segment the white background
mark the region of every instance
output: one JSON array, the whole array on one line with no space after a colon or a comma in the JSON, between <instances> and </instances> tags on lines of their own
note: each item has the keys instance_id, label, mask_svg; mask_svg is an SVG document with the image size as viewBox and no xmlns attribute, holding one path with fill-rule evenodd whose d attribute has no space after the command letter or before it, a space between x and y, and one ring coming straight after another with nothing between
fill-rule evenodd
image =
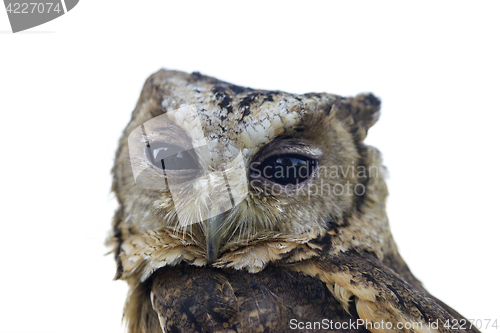
<instances>
[{"instance_id":1,"label":"white background","mask_svg":"<svg viewBox=\"0 0 500 333\"><path fill-rule=\"evenodd\" d=\"M114 264L103 245L116 204L110 192L110 172L119 134L127 123L146 77L162 67L187 71L198 71L239 85L301 93L314 91L350 95L370 91L383 99L382 118L369 132L367 142L381 149L390 172L388 211L394 236L407 263L429 291L471 319L500 319L498 278L499 268L499 192L500 58L499 43L500 26L498 2L378 2L253 2L246 5L220 2L174 4L163 1L86 1L82 1L65 16L22 33L11 34L6 12L0 9L0 55L1 165L0 332L121 332L120 321L126 290L125 282L113 282ZM499 332L497 328L482 331Z\"/></svg>"}]
</instances>

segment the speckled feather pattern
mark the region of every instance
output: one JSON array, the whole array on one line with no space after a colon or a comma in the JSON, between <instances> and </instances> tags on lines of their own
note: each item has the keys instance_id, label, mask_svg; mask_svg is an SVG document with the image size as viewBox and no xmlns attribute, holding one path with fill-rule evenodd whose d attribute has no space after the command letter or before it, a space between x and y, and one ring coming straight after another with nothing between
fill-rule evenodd
<instances>
[{"instance_id":1,"label":"speckled feather pattern","mask_svg":"<svg viewBox=\"0 0 500 333\"><path fill-rule=\"evenodd\" d=\"M258 90L237 86L197 73L160 70L147 80L131 119L122 136L113 169L113 189L120 206L115 215L112 233L106 243L113 249L117 263L116 278L126 280L130 288L124 315L130 332L288 332L290 318L311 321L325 318L337 321L362 319L374 322L428 322L434 320L463 319L458 313L427 293L400 256L391 234L385 208L387 193L381 155L376 149L362 142L380 115L380 101L371 94L346 97L323 93L293 94L277 91ZM208 171L228 162L224 152L235 148L240 151L245 166L276 151L296 148L318 157L319 165L376 170L376 174L343 173L341 177L333 177L317 172L308 181L308 186L336 185L353 190L358 184L366 190L362 194L312 193L310 188L293 188L291 194L273 194L264 186L257 188L249 187L248 193L237 206L221 215L217 259L210 263L207 257L206 230L202 224L189 222L204 203L200 196L175 209L170 190L142 189L135 184L132 168L138 166L148 170L147 160L129 156L129 135L148 120L167 114L167 126L182 139L182 148L189 149L208 142L210 152L197 157ZM150 129L150 140L167 140L162 124ZM225 179L214 179L213 183L241 184L242 179L231 175ZM429 332L437 330L424 325L423 330L404 330L410 332ZM198 133L194 122L198 122L205 133ZM195 111L197 118L187 112L187 107ZM442 324L437 331L449 332ZM391 331L370 329L373 333ZM181 215L179 209L193 213Z\"/></svg>"}]
</instances>

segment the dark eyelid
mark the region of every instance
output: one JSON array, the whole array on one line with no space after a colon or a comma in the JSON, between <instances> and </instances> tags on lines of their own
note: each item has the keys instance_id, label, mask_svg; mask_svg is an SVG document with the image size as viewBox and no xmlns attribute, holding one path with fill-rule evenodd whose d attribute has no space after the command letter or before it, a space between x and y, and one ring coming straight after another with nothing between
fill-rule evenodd
<instances>
[{"instance_id":1,"label":"dark eyelid","mask_svg":"<svg viewBox=\"0 0 500 333\"><path fill-rule=\"evenodd\" d=\"M277 184L283 186L297 186L308 181L313 177L318 166L318 160L313 158L294 153L278 154L280 153L271 155L259 162L252 162L257 164L250 174L251 178L263 180L266 182ZM305 166L306 173L303 172Z\"/></svg>"},{"instance_id":2,"label":"dark eyelid","mask_svg":"<svg viewBox=\"0 0 500 333\"><path fill-rule=\"evenodd\" d=\"M271 156L281 154L293 154L300 155L306 158L318 160L324 155L321 150L313 145L313 143L308 140L301 139L295 138L277 138L265 146L256 154L252 160L254 162L260 163Z\"/></svg>"},{"instance_id":3,"label":"dark eyelid","mask_svg":"<svg viewBox=\"0 0 500 333\"><path fill-rule=\"evenodd\" d=\"M145 157L149 163L153 167L161 170L165 168L165 162L166 160L176 156L176 155L181 152L186 154L179 158L185 162L179 162L185 164L186 168L176 168L172 169L166 168L167 170L181 172L198 169L198 163L196 155L192 149L186 149L177 145L169 144L162 142L151 142L145 149ZM154 156L154 151L161 148L167 148L167 155L159 159Z\"/></svg>"},{"instance_id":4,"label":"dark eyelid","mask_svg":"<svg viewBox=\"0 0 500 333\"><path fill-rule=\"evenodd\" d=\"M151 153L154 158L154 151L157 149L163 148L167 148L167 149L169 156L177 154L179 152L186 151L186 149L176 145L163 143L159 142L153 142L148 145L150 146L146 148L150 150L150 155Z\"/></svg>"}]
</instances>

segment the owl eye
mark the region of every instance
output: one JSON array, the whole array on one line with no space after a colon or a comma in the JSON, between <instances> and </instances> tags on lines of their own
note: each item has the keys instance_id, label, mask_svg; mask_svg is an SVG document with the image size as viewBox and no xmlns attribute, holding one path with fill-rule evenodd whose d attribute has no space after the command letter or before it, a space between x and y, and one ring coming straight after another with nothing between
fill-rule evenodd
<instances>
[{"instance_id":1,"label":"owl eye","mask_svg":"<svg viewBox=\"0 0 500 333\"><path fill-rule=\"evenodd\" d=\"M268 180L281 185L288 185L299 184L309 179L312 175L317 165L317 160L299 155L295 154L285 154L281 155L276 155L266 158L259 166L259 170L262 177Z\"/></svg>"},{"instance_id":2,"label":"owl eye","mask_svg":"<svg viewBox=\"0 0 500 333\"><path fill-rule=\"evenodd\" d=\"M149 162L154 166L162 170L187 170L198 169L198 164L188 150L175 145L171 145L163 143L153 143L152 145L146 148L146 155Z\"/></svg>"}]
</instances>

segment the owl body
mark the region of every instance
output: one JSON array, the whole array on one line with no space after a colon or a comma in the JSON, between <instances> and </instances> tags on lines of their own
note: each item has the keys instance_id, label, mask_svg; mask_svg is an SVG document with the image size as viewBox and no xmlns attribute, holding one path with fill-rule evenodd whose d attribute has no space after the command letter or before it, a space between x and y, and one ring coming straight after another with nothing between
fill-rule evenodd
<instances>
[{"instance_id":1,"label":"owl body","mask_svg":"<svg viewBox=\"0 0 500 333\"><path fill-rule=\"evenodd\" d=\"M257 90L233 85L201 74L161 70L147 80L131 119L121 139L113 169L113 188L119 203L108 244L113 247L117 263L117 278L128 281L130 289L124 314L130 332L282 332L302 328L309 331L320 329L335 332L372 331L447 332L446 321L463 319L459 314L429 294L412 274L399 254L391 234L385 210L387 192L380 152L363 143L369 129L379 118L380 101L370 93L348 98L322 92L299 95L276 91ZM463 330L478 331L467 322Z\"/></svg>"}]
</instances>

